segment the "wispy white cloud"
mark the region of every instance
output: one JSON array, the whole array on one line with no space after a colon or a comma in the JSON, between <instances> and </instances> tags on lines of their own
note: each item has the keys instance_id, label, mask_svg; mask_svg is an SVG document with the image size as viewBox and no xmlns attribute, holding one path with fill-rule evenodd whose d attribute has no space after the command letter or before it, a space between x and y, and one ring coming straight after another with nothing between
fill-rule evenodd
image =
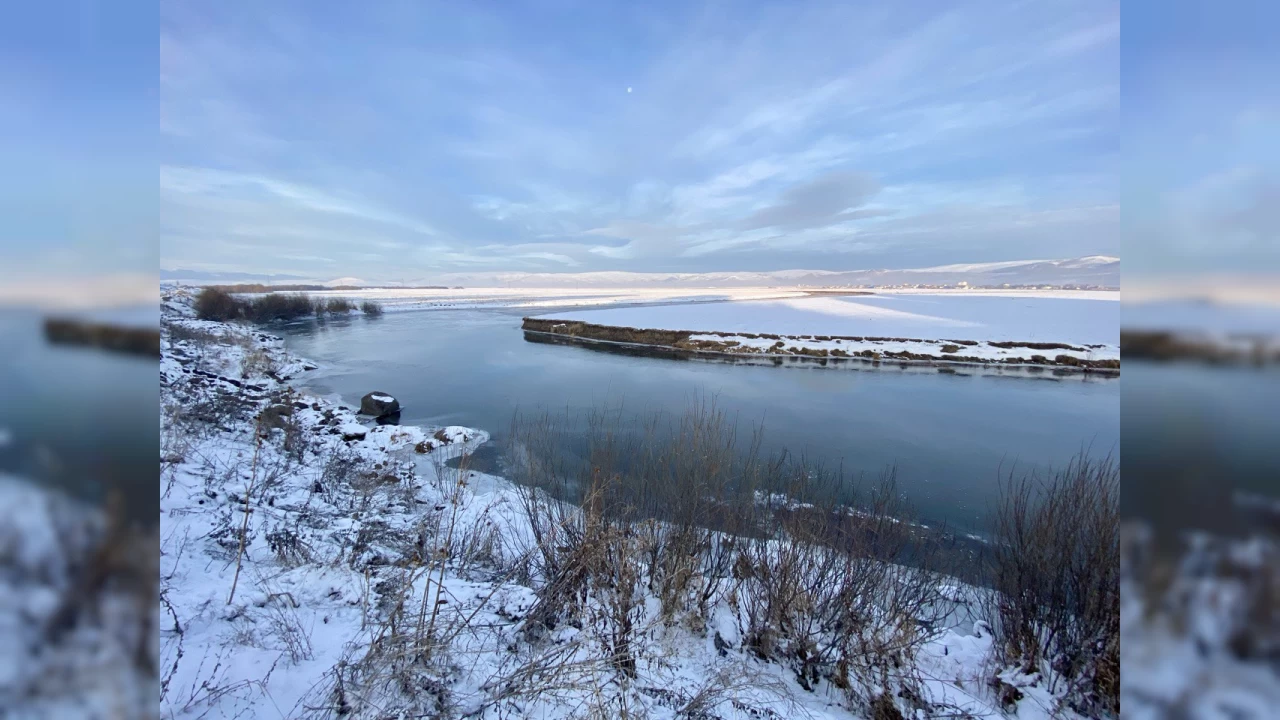
<instances>
[{"instance_id":1,"label":"wispy white cloud","mask_svg":"<svg viewBox=\"0 0 1280 720\"><path fill-rule=\"evenodd\" d=\"M350 17L330 9L298 14L235 2L201 10L166 9L161 46L166 168L161 172L165 261L168 266L230 261L229 243L257 243L274 264L316 256L355 264L347 274L376 277L381 261L436 272L454 266L705 270L833 261L861 252L889 264L1118 252L1118 235L1093 208L1112 203L1118 105L1117 3L1105 0L1066 4L962 2L936 14L911 3L845 3L817 0L783 8L700 3L668 7L595 8L585 29L552 8L529 17L521 6L403 6L364 13L355 32ZM939 224L967 213L997 229L967 247L948 237Z\"/></svg>"},{"instance_id":2,"label":"wispy white cloud","mask_svg":"<svg viewBox=\"0 0 1280 720\"><path fill-rule=\"evenodd\" d=\"M310 211L347 216L380 224L390 225L423 235L430 236L438 234L433 228L421 222L378 207L356 198L346 198L318 189L268 177L200 168L162 166L160 176L161 193L171 198L175 194L196 198L230 197L239 194L266 196Z\"/></svg>"}]
</instances>

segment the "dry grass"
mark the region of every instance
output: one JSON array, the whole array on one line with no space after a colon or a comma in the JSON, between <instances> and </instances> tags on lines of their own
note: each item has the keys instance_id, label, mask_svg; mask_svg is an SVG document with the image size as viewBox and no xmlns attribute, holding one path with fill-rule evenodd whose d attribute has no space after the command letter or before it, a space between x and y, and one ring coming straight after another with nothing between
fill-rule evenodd
<instances>
[{"instance_id":1,"label":"dry grass","mask_svg":"<svg viewBox=\"0 0 1280 720\"><path fill-rule=\"evenodd\" d=\"M788 665L804 688L830 681L864 706L883 693L919 698L918 683L909 669L915 652L930 639L952 605L940 592L937 573L941 557L935 542L916 533L890 472L863 497L850 496L843 478L786 457L762 458L758 430L747 447L737 448L737 427L711 405L699 405L667 427L655 417L629 427L618 413L595 411L583 422L548 415L515 423L513 478L523 486L524 513L533 531L529 577L540 579L538 603L525 626L535 639L562 624L587 620L600 634L617 673L634 674L639 596L646 593L660 601L659 623L706 632L711 609L725 602L741 617L742 648L766 660ZM565 436L579 427L588 429L585 449Z\"/></svg>"},{"instance_id":2,"label":"dry grass","mask_svg":"<svg viewBox=\"0 0 1280 720\"><path fill-rule=\"evenodd\" d=\"M1025 673L1040 672L1048 680L1050 692L1062 692L1068 703L1087 716L1118 713L1119 629L1119 470L1111 459L1095 462L1082 457L1045 480L1033 476L1007 479L995 512L990 562L993 588L989 616L995 619L997 661L1004 666L1018 664Z\"/></svg>"}]
</instances>

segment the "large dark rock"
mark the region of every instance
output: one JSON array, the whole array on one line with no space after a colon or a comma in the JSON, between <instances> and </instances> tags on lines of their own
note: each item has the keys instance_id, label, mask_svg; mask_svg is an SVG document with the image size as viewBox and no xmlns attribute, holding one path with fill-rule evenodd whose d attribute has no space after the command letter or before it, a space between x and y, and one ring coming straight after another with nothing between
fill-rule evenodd
<instances>
[{"instance_id":1,"label":"large dark rock","mask_svg":"<svg viewBox=\"0 0 1280 720\"><path fill-rule=\"evenodd\" d=\"M376 391L365 395L361 401L360 414L369 415L376 417L380 417L400 412L400 404L395 398L386 393Z\"/></svg>"}]
</instances>

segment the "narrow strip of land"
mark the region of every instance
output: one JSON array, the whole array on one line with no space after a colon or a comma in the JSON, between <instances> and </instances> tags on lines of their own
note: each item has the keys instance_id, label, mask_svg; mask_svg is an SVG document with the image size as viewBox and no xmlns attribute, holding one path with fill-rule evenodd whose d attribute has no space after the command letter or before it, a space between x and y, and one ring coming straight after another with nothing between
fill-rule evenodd
<instances>
[{"instance_id":1,"label":"narrow strip of land","mask_svg":"<svg viewBox=\"0 0 1280 720\"><path fill-rule=\"evenodd\" d=\"M1072 370L1118 373L1120 365L1119 357L1106 357L1111 349L1102 344L1078 345L1067 343L1023 341L983 341L968 339L932 339L876 336L784 335L769 333L733 333L714 331L652 329L596 324L579 321L526 317L521 325L524 332L555 336L571 341L593 341L619 343L668 351L739 356L788 356L848 360L987 365L1021 365L1050 366Z\"/></svg>"}]
</instances>

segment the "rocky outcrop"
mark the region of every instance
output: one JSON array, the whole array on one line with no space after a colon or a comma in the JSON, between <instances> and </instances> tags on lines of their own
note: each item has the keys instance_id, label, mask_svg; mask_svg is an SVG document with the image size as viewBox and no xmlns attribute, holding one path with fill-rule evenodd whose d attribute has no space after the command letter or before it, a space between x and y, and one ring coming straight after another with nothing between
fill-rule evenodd
<instances>
[{"instance_id":1,"label":"rocky outcrop","mask_svg":"<svg viewBox=\"0 0 1280 720\"><path fill-rule=\"evenodd\" d=\"M401 408L397 399L384 392L375 391L362 396L360 407L360 414L382 417L399 413Z\"/></svg>"}]
</instances>

